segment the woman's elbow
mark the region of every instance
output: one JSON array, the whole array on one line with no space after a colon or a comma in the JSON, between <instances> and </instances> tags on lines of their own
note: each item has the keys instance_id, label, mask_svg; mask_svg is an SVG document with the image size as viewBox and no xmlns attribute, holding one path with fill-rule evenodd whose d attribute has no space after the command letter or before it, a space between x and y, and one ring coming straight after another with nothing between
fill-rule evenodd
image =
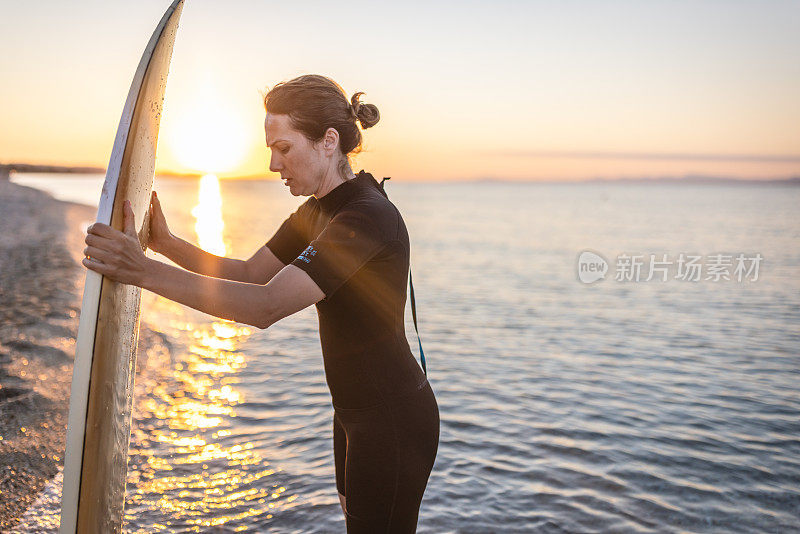
<instances>
[{"instance_id":1,"label":"woman's elbow","mask_svg":"<svg viewBox=\"0 0 800 534\"><path fill-rule=\"evenodd\" d=\"M276 322L268 318L260 318L251 325L261 330L266 330Z\"/></svg>"},{"instance_id":2,"label":"woman's elbow","mask_svg":"<svg viewBox=\"0 0 800 534\"><path fill-rule=\"evenodd\" d=\"M276 310L268 309L270 310L263 310L259 315L254 322L253 326L265 331L267 329L282 318L282 316L278 314Z\"/></svg>"}]
</instances>

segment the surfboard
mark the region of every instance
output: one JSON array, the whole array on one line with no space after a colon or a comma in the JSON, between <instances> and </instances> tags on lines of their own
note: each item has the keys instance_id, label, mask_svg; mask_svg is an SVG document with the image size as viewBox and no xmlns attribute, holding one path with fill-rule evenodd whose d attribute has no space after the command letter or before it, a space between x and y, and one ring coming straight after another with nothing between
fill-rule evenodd
<instances>
[{"instance_id":1,"label":"surfboard","mask_svg":"<svg viewBox=\"0 0 800 534\"><path fill-rule=\"evenodd\" d=\"M60 534L121 532L122 528L133 391L139 328L139 312L141 288L118 283L87 269L77 338L69 407L63 482ZM137 68L122 112L100 198L96 221L123 230L123 200L130 200L138 223L142 225L138 236L145 247L149 238L148 209L154 174L156 149L166 83L175 37L184 0L175 0L163 15L147 45Z\"/></svg>"}]
</instances>

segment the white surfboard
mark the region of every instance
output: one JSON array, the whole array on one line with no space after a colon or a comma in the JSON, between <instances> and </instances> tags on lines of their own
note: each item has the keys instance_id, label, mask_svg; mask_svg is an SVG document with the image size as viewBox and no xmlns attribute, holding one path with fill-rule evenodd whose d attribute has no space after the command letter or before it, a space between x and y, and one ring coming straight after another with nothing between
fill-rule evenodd
<instances>
[{"instance_id":1,"label":"white surfboard","mask_svg":"<svg viewBox=\"0 0 800 534\"><path fill-rule=\"evenodd\" d=\"M70 399L62 493L60 534L121 532L122 528L134 379L139 328L140 288L115 282L87 269L77 340ZM130 200L138 223L142 225L138 235L145 246L149 238L149 220L147 216L155 166L155 156L164 95L174 41L184 0L175 0L166 11L146 47L134 76L122 114L112 151L98 208L97 221L123 230L123 200Z\"/></svg>"}]
</instances>

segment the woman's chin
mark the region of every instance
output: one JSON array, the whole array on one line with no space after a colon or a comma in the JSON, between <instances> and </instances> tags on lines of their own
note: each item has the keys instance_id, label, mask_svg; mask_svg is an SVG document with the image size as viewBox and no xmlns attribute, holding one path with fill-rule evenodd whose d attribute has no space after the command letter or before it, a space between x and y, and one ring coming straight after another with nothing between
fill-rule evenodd
<instances>
[{"instance_id":1,"label":"woman's chin","mask_svg":"<svg viewBox=\"0 0 800 534\"><path fill-rule=\"evenodd\" d=\"M288 181L284 182L284 186L289 188L290 193L295 196L298 196L298 192L295 186L291 181L292 180L286 180Z\"/></svg>"}]
</instances>

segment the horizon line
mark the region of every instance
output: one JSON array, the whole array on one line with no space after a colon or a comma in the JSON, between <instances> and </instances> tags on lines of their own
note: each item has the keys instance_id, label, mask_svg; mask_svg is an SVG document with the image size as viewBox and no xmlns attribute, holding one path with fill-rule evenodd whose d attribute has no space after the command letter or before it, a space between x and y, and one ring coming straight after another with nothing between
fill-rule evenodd
<instances>
[{"instance_id":1,"label":"horizon line","mask_svg":"<svg viewBox=\"0 0 800 534\"><path fill-rule=\"evenodd\" d=\"M562 151L554 150L550 151L534 150L493 150L486 153L496 156L544 158L591 159L618 159L641 160L692 161L713 161L717 162L724 161L770 163L800 163L800 154L729 154L707 153L680 153L634 152L596 151Z\"/></svg>"}]
</instances>

